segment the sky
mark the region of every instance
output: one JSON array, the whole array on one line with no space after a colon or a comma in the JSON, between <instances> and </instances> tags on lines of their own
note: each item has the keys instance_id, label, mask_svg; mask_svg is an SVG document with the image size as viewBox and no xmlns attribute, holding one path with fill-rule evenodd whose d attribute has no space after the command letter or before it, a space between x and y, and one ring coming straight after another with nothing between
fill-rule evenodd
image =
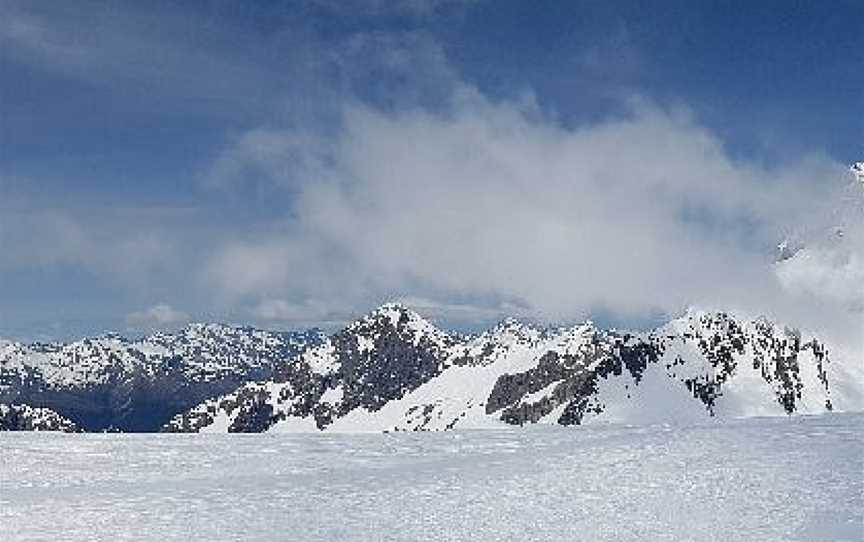
<instances>
[{"instance_id":1,"label":"sky","mask_svg":"<svg viewBox=\"0 0 864 542\"><path fill-rule=\"evenodd\" d=\"M386 301L402 301L448 328L475 329L508 315L563 324L588 318L613 327L645 327L695 306L781 317L796 325L824 326L846 335L863 321L864 273L861 194L847 172L850 162L864 159L864 47L860 46L864 4L858 1L810 2L553 2L422 0L312 1L60 2L0 0L0 337L34 340L64 339L110 330L134 334L206 320L284 329L337 326ZM782 241L800 253L778 264L776 246Z\"/></svg>"}]
</instances>

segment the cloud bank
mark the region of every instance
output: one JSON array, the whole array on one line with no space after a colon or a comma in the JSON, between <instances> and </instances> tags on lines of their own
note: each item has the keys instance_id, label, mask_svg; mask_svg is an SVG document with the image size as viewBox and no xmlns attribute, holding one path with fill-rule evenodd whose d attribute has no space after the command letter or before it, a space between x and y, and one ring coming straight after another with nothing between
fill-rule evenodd
<instances>
[{"instance_id":1,"label":"cloud bank","mask_svg":"<svg viewBox=\"0 0 864 542\"><path fill-rule=\"evenodd\" d=\"M785 239L811 245L831 236L838 220L837 207L849 180L844 166L819 155L792 157L785 163L771 167L731 157L720 140L682 111L667 110L635 100L626 116L570 130L542 113L531 101L493 103L475 91L463 88L446 110L433 112L418 108L387 112L364 106L346 107L343 128L336 137L313 145L299 144L295 132L271 130L246 134L219 159L220 182L226 182L225 171L265 170L273 183L296 194L283 222L262 238L231 240L209 260L204 275L212 286L233 300L268 300L274 306L367 306L383 299L416 296L438 305L476 306L479 315L499 307L524 307L523 312L554 321L575 320L602 311L626 320L653 314L674 314L693 304L759 313L794 310L789 292L810 290L809 297L840 306L832 318L848 318L848 295L860 295L860 238L848 224L843 252L826 259L814 248L806 254L820 263L785 266L780 274L774 260L776 244ZM264 152L249 149L253 140L265 141ZM848 212L847 222L861 219Z\"/></svg>"}]
</instances>

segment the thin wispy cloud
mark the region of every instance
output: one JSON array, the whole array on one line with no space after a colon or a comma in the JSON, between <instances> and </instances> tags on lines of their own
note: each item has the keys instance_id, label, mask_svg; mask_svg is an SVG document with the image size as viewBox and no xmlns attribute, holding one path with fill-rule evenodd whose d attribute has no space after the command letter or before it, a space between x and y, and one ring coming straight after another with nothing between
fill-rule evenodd
<instances>
[{"instance_id":1,"label":"thin wispy cloud","mask_svg":"<svg viewBox=\"0 0 864 542\"><path fill-rule=\"evenodd\" d=\"M126 320L129 330L134 331L143 331L150 332L158 330L165 330L179 327L189 322L190 318L188 314L174 308L166 303L159 303L145 310L133 312L126 316Z\"/></svg>"}]
</instances>

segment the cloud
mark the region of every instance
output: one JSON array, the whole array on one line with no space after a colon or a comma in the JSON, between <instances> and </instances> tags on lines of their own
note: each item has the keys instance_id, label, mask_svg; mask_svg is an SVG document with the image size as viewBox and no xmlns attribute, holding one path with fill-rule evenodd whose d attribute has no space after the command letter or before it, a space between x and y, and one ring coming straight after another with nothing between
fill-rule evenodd
<instances>
[{"instance_id":1,"label":"cloud","mask_svg":"<svg viewBox=\"0 0 864 542\"><path fill-rule=\"evenodd\" d=\"M285 96L284 82L290 79L293 89L299 81L310 82L315 78L314 52L319 50L321 40L312 36L300 25L289 20L290 31L278 34L278 41L271 41L243 24L226 24L227 14L215 5L205 14L181 5L163 5L160 9L123 1L107 5L98 1L72 4L41 4L11 0L0 3L0 45L8 62L70 80L83 81L97 91L120 92L126 99L124 106L151 114L180 113L193 116L205 115L240 118L259 114L262 107L270 109ZM250 34L263 43L260 50L253 47L238 47L238 43L251 43ZM280 52L278 56L267 53L275 50Z\"/></svg>"},{"instance_id":2,"label":"cloud","mask_svg":"<svg viewBox=\"0 0 864 542\"><path fill-rule=\"evenodd\" d=\"M538 319L538 315L527 307L518 304L507 302L500 302L496 304L487 303L451 302L444 302L432 299L408 295L395 298L393 301L408 306L434 321L440 321L461 328L472 330L483 329L505 318L511 317L527 320L533 320Z\"/></svg>"},{"instance_id":3,"label":"cloud","mask_svg":"<svg viewBox=\"0 0 864 542\"><path fill-rule=\"evenodd\" d=\"M824 297L847 306L852 310L860 311L864 310L864 264L859 255L813 248L800 251L795 257L778 266L777 274L782 283L788 290L816 297Z\"/></svg>"},{"instance_id":4,"label":"cloud","mask_svg":"<svg viewBox=\"0 0 864 542\"><path fill-rule=\"evenodd\" d=\"M255 189L265 192L272 188L274 181L281 188L290 188L298 185L319 174L324 169L328 154L328 140L306 133L299 134L291 131L257 128L241 135L227 151L221 154L211 166L205 180L208 186L222 190Z\"/></svg>"},{"instance_id":5,"label":"cloud","mask_svg":"<svg viewBox=\"0 0 864 542\"><path fill-rule=\"evenodd\" d=\"M20 203L21 182L1 182L0 273L70 266L136 286L134 308L165 298L190 308L286 324L351 317L382 301L402 300L441 320L475 322L513 313L557 321L579 319L600 312L635 321L657 313L672 314L691 304L772 312L785 319L806 320L812 305L828 320L848 319L860 296L861 236L855 233L861 214L835 212L843 196L842 166L818 154L789 156L785 163L770 166L729 154L723 141L682 108L662 107L643 99L600 112L588 123L560 122L528 92L522 100L490 98L468 84L447 57L431 23L451 2L409 0L395 5L374 1L366 3L316 2L299 11L280 10L272 26L280 32L262 33L256 23L276 14L260 6L231 18L217 10L207 25L180 8L154 12L124 4L114 9L2 3L0 41L12 62L101 85L123 85L161 98L148 112L183 112L203 104L219 115L245 108L244 121L221 126L229 146L201 172L209 192L186 191L211 212L167 220L110 208L124 203L122 189L103 208L42 201ZM634 85L648 61L623 23L607 37L571 51L574 73L589 74L579 85L614 89L615 100ZM785 239L808 249L778 266L771 258L775 245ZM344 17L346 31L317 33L321 14ZM845 220L843 245L824 240ZM495 96L514 96L521 88L495 88ZM360 23L354 16L365 10L374 14ZM168 191L154 196L165 201L178 196Z\"/></svg>"},{"instance_id":6,"label":"cloud","mask_svg":"<svg viewBox=\"0 0 864 542\"><path fill-rule=\"evenodd\" d=\"M121 210L106 211L100 216L83 217L80 211L53 209L33 209L28 204L12 208L0 208L0 246L4 246L3 257L0 261L0 271L20 269L48 269L70 266L86 270L94 275L114 277L122 281L135 280L164 267L175 260L177 245L166 232L152 224L152 217L141 224L143 212L125 213Z\"/></svg>"},{"instance_id":7,"label":"cloud","mask_svg":"<svg viewBox=\"0 0 864 542\"><path fill-rule=\"evenodd\" d=\"M820 155L806 156L772 167L731 158L719 139L684 113L634 101L629 116L575 129L564 128L527 102L492 102L464 87L449 109L434 112L421 108L387 112L369 107L348 107L341 133L305 161L294 158L270 169L272 182L279 183L292 176L292 164L300 163L305 182L291 185L297 193L283 229L263 240L232 240L209 261L206 276L224 294L251 298L260 295L304 300L305 296L356 306L405 295L424 297L443 307L460 298L478 298L486 310L510 302L553 320L581 318L599 310L630 317L676 312L693 303L766 311L785 295L788 285L777 277L771 251L781 239L829 229L841 182L843 167ZM284 144L294 149L292 135L285 134ZM243 147L229 149L235 160ZM279 134L270 133L270 143L280 140Z\"/></svg>"},{"instance_id":8,"label":"cloud","mask_svg":"<svg viewBox=\"0 0 864 542\"><path fill-rule=\"evenodd\" d=\"M373 17L390 16L404 16L422 18L428 17L440 10L452 6L461 7L472 4L477 4L481 0L315 0L314 3L332 13L342 15Z\"/></svg>"},{"instance_id":9,"label":"cloud","mask_svg":"<svg viewBox=\"0 0 864 542\"><path fill-rule=\"evenodd\" d=\"M359 315L351 311L349 307L335 305L313 299L309 299L296 303L280 299L264 299L250 309L248 313L253 320L266 327L276 326L303 327L321 327L334 328L342 326Z\"/></svg>"},{"instance_id":10,"label":"cloud","mask_svg":"<svg viewBox=\"0 0 864 542\"><path fill-rule=\"evenodd\" d=\"M124 94L135 101L126 102L151 114L181 113L233 119L277 119L310 124L329 114L332 106L354 98L383 101L429 99L440 94L433 83L449 70L440 47L424 31L438 12L448 6L448 13L461 10L472 2L437 0L334 2L325 0L287 9L281 5L258 5L239 10L214 4L203 10L177 4L156 9L136 3L37 4L14 0L0 2L0 43L7 61ZM338 32L328 31L336 20L352 29ZM422 81L410 75L417 65L425 65ZM381 21L404 20L404 24L382 28ZM264 19L279 31L261 31Z\"/></svg>"},{"instance_id":11,"label":"cloud","mask_svg":"<svg viewBox=\"0 0 864 542\"><path fill-rule=\"evenodd\" d=\"M127 324L130 330L141 331L150 331L173 328L181 326L189 322L189 315L181 311L175 309L169 305L164 303L160 303L145 310L131 313L126 318Z\"/></svg>"},{"instance_id":12,"label":"cloud","mask_svg":"<svg viewBox=\"0 0 864 542\"><path fill-rule=\"evenodd\" d=\"M328 329L337 329L361 316L369 307L363 304L345 302L333 296L329 296L327 301L320 299L306 299L294 302L283 299L273 298L262 299L248 309L247 314L256 324L264 327L295 328L318 327ZM454 302L444 302L416 296L404 295L405 296L382 297L375 303L395 302L405 305L421 313L424 317L451 329L470 330L484 329L506 317L516 317L528 320L536 320L538 316L526 307L510 303L499 303L495 305L489 305Z\"/></svg>"}]
</instances>

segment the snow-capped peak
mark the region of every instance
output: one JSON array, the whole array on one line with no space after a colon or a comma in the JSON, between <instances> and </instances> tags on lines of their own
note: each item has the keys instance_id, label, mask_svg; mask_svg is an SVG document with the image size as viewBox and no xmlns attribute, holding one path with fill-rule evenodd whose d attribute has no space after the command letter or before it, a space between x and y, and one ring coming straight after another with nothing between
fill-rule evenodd
<instances>
[{"instance_id":1,"label":"snow-capped peak","mask_svg":"<svg viewBox=\"0 0 864 542\"><path fill-rule=\"evenodd\" d=\"M864 162L856 162L851 165L850 170L856 180L864 184Z\"/></svg>"},{"instance_id":2,"label":"snow-capped peak","mask_svg":"<svg viewBox=\"0 0 864 542\"><path fill-rule=\"evenodd\" d=\"M493 327L491 332L498 334L505 334L526 335L539 334L540 332L531 325L513 317L506 317Z\"/></svg>"},{"instance_id":3,"label":"snow-capped peak","mask_svg":"<svg viewBox=\"0 0 864 542\"><path fill-rule=\"evenodd\" d=\"M775 262L778 263L783 262L792 258L804 248L802 244L788 239L785 239L777 245L775 255Z\"/></svg>"},{"instance_id":4,"label":"snow-capped peak","mask_svg":"<svg viewBox=\"0 0 864 542\"><path fill-rule=\"evenodd\" d=\"M373 340L381 333L384 328L395 330L400 335L416 344L421 338L423 338L444 348L453 341L452 337L421 316L415 311L400 303L386 303L349 325L346 331L362 336L368 336Z\"/></svg>"},{"instance_id":5,"label":"snow-capped peak","mask_svg":"<svg viewBox=\"0 0 864 542\"><path fill-rule=\"evenodd\" d=\"M372 311L366 318L385 318L389 319L392 325L396 326L403 321L418 321L423 319L419 314L403 304L396 302L390 302L382 305Z\"/></svg>"}]
</instances>

